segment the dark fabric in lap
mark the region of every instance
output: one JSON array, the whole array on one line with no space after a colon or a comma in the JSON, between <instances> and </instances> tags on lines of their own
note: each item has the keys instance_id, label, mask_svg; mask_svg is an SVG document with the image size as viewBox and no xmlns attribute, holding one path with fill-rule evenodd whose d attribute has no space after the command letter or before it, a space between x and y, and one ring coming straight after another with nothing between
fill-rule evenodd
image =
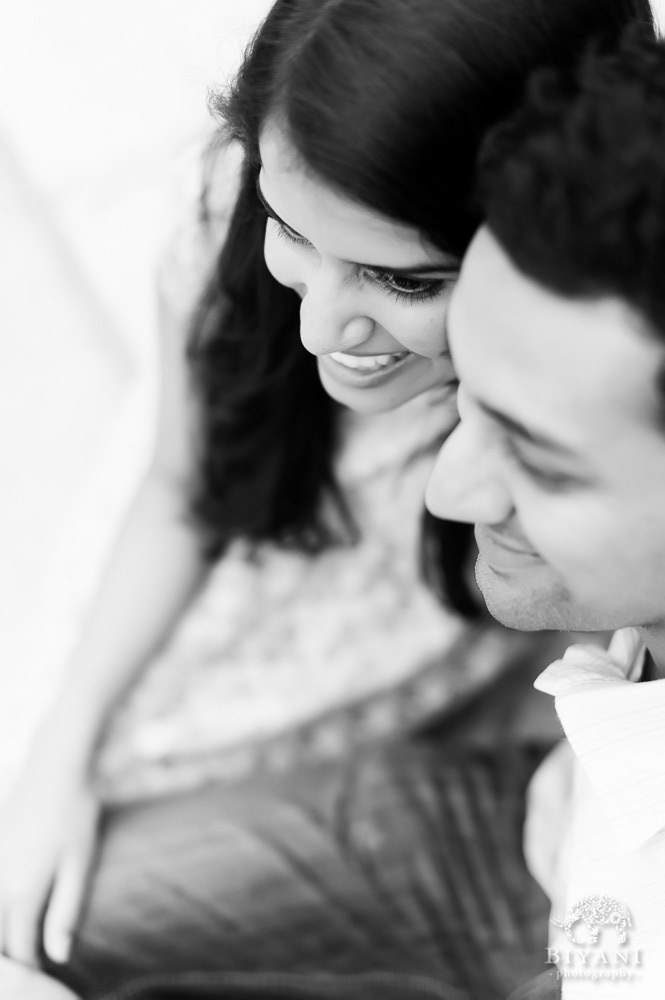
<instances>
[{"instance_id":1,"label":"dark fabric in lap","mask_svg":"<svg viewBox=\"0 0 665 1000\"><path fill-rule=\"evenodd\" d=\"M239 969L257 976L308 976L292 997L379 996L348 991L355 988L346 977L379 972L400 978L400 987L381 981L382 996L420 996L405 991L409 977L437 984L443 997L502 1000L517 986L543 971L548 915L547 900L526 871L521 849L525 787L550 744L510 745L491 750L465 748L436 737L406 741L360 757L344 768L317 766L288 773L281 786L237 792L213 786L185 796L116 811L108 820L99 871L68 970L51 969L88 999L126 986L142 974L159 974L162 993L126 993L138 1000L196 1000L211 995L220 1000L261 993L237 993L237 980L195 986L214 993L195 993L193 982L175 987L171 977L187 973L229 975ZM308 977L328 973L344 988L337 994Z\"/></svg>"},{"instance_id":2,"label":"dark fabric in lap","mask_svg":"<svg viewBox=\"0 0 665 1000\"><path fill-rule=\"evenodd\" d=\"M380 974L348 977L310 974L301 976L283 975L193 973L171 978L163 977L145 977L105 996L102 1000L472 1000L467 994L422 977L403 977Z\"/></svg>"}]
</instances>

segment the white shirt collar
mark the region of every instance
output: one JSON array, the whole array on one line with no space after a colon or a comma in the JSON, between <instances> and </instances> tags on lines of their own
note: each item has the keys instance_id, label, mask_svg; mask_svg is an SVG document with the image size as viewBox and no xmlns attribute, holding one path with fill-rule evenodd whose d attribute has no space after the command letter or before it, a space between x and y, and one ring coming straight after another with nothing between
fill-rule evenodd
<instances>
[{"instance_id":1,"label":"white shirt collar","mask_svg":"<svg viewBox=\"0 0 665 1000\"><path fill-rule=\"evenodd\" d=\"M665 826L665 679L637 685L643 668L645 648L636 629L624 629L616 633L608 650L590 645L572 645L560 660L554 662L536 679L535 688L554 696L556 709L567 737L599 800L612 831L616 850L621 853L636 849Z\"/></svg>"}]
</instances>

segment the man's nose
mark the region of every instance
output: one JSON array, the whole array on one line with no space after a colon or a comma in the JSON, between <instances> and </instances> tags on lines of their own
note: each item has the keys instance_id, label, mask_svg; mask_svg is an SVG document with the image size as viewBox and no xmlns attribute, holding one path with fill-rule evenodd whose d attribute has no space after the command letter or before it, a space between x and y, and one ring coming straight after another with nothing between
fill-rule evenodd
<instances>
[{"instance_id":1,"label":"man's nose","mask_svg":"<svg viewBox=\"0 0 665 1000\"><path fill-rule=\"evenodd\" d=\"M479 428L464 422L459 423L444 444L438 456L426 490L426 506L435 515L447 519L478 524L494 524L503 522L513 511L512 498L502 478L497 444Z\"/></svg>"},{"instance_id":2,"label":"man's nose","mask_svg":"<svg viewBox=\"0 0 665 1000\"><path fill-rule=\"evenodd\" d=\"M300 314L300 329L301 339L306 349L317 356L337 351L348 351L363 345L371 336L374 330L374 321L363 313L353 292L344 286L343 278L333 269L321 264L315 274L310 275L302 298Z\"/></svg>"}]
</instances>

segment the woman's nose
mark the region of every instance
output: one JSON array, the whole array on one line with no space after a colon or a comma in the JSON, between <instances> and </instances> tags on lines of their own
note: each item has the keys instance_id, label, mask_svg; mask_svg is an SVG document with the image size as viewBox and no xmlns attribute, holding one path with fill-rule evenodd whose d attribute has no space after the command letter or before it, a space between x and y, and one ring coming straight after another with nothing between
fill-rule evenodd
<instances>
[{"instance_id":1,"label":"woman's nose","mask_svg":"<svg viewBox=\"0 0 665 1000\"><path fill-rule=\"evenodd\" d=\"M302 296L300 315L300 329L301 339L306 349L317 356L337 351L347 351L362 345L371 337L374 330L374 321L359 308L356 296L345 287L342 277L328 271L324 265L320 265L318 272L308 280Z\"/></svg>"},{"instance_id":2,"label":"woman's nose","mask_svg":"<svg viewBox=\"0 0 665 1000\"><path fill-rule=\"evenodd\" d=\"M513 502L501 473L501 461L496 442L475 427L461 421L449 436L439 453L426 490L426 506L434 515L452 520L482 524L496 524L505 521L513 511Z\"/></svg>"}]
</instances>

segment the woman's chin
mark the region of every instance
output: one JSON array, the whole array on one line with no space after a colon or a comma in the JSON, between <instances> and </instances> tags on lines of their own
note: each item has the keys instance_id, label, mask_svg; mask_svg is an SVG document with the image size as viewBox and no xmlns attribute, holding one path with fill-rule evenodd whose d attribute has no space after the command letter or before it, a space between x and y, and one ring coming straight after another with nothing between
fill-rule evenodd
<instances>
[{"instance_id":1,"label":"woman's chin","mask_svg":"<svg viewBox=\"0 0 665 1000\"><path fill-rule=\"evenodd\" d=\"M344 369L327 355L317 358L319 375L324 388L331 397L341 404L356 412L370 415L390 411L401 406L437 385L443 390L445 386L428 370L432 363L427 359L412 354L397 370L366 376L352 369Z\"/></svg>"}]
</instances>

